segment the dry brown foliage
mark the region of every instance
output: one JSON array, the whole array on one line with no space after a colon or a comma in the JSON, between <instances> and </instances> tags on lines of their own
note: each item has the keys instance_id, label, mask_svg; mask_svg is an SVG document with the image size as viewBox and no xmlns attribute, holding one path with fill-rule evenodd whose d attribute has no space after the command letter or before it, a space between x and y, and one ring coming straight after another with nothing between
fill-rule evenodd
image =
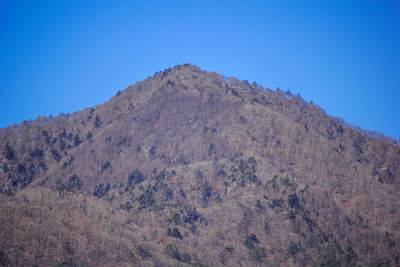
<instances>
[{"instance_id":1,"label":"dry brown foliage","mask_svg":"<svg viewBox=\"0 0 400 267\"><path fill-rule=\"evenodd\" d=\"M382 135L361 130L326 114L320 107L306 102L298 95L265 89L257 84L202 71L197 67L187 64L166 70L127 88L104 104L69 115L61 115L51 119L43 118L0 130L0 185L1 195L0 264L13 266L44 265L105 266L109 265L178 266L207 264L213 266L345 266L388 264L400 265L400 149L398 142Z\"/></svg>"}]
</instances>

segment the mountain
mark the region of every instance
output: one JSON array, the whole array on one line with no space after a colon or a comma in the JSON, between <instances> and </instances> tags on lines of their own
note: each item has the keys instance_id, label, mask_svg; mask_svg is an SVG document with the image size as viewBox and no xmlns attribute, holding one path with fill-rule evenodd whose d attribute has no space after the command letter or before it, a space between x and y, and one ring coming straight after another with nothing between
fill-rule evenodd
<instances>
[{"instance_id":1,"label":"mountain","mask_svg":"<svg viewBox=\"0 0 400 267\"><path fill-rule=\"evenodd\" d=\"M289 92L273 91L256 84L204 71L190 64L184 64L158 73L121 91L106 103L74 113L50 118L42 118L0 130L0 264L12 266L218 266L400 266L400 146L396 140L346 124L343 120L328 115L320 108Z\"/></svg>"}]
</instances>

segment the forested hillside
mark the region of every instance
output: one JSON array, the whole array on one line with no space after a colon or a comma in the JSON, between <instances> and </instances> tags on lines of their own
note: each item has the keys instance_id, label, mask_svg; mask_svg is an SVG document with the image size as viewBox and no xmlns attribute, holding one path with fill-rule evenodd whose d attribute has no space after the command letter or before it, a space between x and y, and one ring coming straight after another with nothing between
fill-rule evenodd
<instances>
[{"instance_id":1,"label":"forested hillside","mask_svg":"<svg viewBox=\"0 0 400 267\"><path fill-rule=\"evenodd\" d=\"M273 91L256 84L204 71L190 64L184 64L158 73L121 91L106 103L68 115L61 115L50 119L44 117L0 130L0 264L7 266L106 266L360 266L400 266L400 147L397 141L383 135L361 130L325 113L323 109L289 92Z\"/></svg>"}]
</instances>

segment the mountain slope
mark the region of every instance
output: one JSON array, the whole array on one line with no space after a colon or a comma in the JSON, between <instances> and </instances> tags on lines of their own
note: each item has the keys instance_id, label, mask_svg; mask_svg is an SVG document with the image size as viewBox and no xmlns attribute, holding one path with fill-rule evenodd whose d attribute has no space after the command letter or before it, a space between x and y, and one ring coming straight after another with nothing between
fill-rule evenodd
<instances>
[{"instance_id":1,"label":"mountain slope","mask_svg":"<svg viewBox=\"0 0 400 267\"><path fill-rule=\"evenodd\" d=\"M120 92L108 102L93 108L49 120L44 118L0 131L0 146L3 150L0 156L0 187L10 201L8 205L18 207L18 198L38 190L44 195L54 195L46 206L66 195L78 199L88 199L101 206L110 205L114 213L124 217L135 229L121 227L121 231L137 236L126 245L124 257L106 256L102 262L125 264L131 252L137 264L176 264L245 265L346 265L382 263L399 264L400 191L400 148L395 140L349 127L339 119L327 116L323 110L289 93L265 89L258 85L208 72L186 63L159 73ZM70 241L77 246L68 257L75 264L85 263L78 251L89 251L91 246ZM15 256L8 247L2 246L0 255L10 263ZM10 229L4 227L2 238L16 238L9 234ZM144 243L150 255L136 248ZM62 260L61 255L52 255L53 263ZM36 234L47 241L49 233ZM101 222L107 230L112 222ZM74 210L73 204L63 208ZM6 212L3 221L12 215ZM39 253L49 245L45 242ZM74 231L67 227L62 232Z\"/></svg>"}]
</instances>

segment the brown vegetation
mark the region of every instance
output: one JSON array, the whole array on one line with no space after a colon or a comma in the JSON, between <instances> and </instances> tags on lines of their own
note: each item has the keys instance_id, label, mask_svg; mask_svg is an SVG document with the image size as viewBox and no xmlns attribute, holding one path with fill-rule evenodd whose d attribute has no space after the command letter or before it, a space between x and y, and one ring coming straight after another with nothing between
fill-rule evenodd
<instances>
[{"instance_id":1,"label":"brown vegetation","mask_svg":"<svg viewBox=\"0 0 400 267\"><path fill-rule=\"evenodd\" d=\"M234 78L227 79L216 73L205 72L187 63L157 74L120 92L107 103L69 115L62 115L50 120L44 118L0 130L0 188L2 192L0 210L0 263L4 265L88 265L199 266L207 264L211 266L280 266L284 265L315 266L400 265L400 148L396 140L349 126L339 119L327 116L323 110L287 92L274 91Z\"/></svg>"}]
</instances>

